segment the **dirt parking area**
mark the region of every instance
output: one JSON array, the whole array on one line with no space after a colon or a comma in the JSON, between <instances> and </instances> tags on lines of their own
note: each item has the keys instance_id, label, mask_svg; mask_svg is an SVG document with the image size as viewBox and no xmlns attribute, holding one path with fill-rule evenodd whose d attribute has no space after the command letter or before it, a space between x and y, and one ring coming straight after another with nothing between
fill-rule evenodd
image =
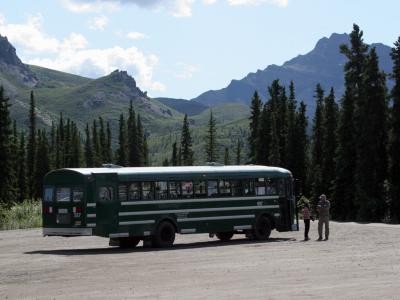
<instances>
[{"instance_id":1,"label":"dirt parking area","mask_svg":"<svg viewBox=\"0 0 400 300\"><path fill-rule=\"evenodd\" d=\"M302 242L302 231L285 233L273 232L268 242L251 242L239 235L226 244L204 235L178 235L173 249L161 250L147 249L140 246L132 251L109 247L107 239L92 237L41 237L41 230L0 231L0 299L210 299L400 299L400 226L379 224L331 223L331 239L325 242L315 242L317 225L315 221L311 227L311 241Z\"/></svg>"}]
</instances>

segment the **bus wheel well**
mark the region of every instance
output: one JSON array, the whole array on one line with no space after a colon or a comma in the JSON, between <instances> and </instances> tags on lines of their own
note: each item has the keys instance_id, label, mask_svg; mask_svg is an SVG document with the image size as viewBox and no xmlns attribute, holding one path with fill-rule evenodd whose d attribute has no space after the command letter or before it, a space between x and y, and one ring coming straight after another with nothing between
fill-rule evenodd
<instances>
[{"instance_id":1,"label":"bus wheel well","mask_svg":"<svg viewBox=\"0 0 400 300\"><path fill-rule=\"evenodd\" d=\"M157 228L162 222L167 222L171 223L174 227L175 228L175 232L179 233L178 232L178 227L176 222L173 218L169 217L162 217L164 218L160 218L157 222L155 227L153 228Z\"/></svg>"},{"instance_id":2,"label":"bus wheel well","mask_svg":"<svg viewBox=\"0 0 400 300\"><path fill-rule=\"evenodd\" d=\"M276 224L275 219L271 214L267 213L261 213L260 216L264 216L268 218L270 222L271 225L271 229L276 229Z\"/></svg>"}]
</instances>

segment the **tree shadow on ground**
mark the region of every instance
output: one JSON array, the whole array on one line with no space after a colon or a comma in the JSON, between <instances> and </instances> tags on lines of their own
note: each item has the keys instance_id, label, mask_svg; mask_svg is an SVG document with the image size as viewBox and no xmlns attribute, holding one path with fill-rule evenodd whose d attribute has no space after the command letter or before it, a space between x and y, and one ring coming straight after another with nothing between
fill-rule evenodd
<instances>
[{"instance_id":1,"label":"tree shadow on ground","mask_svg":"<svg viewBox=\"0 0 400 300\"><path fill-rule=\"evenodd\" d=\"M261 246L265 244L281 242L292 242L297 240L294 238L271 238L265 241L259 241L249 240L244 238L242 239L237 239L226 242L218 241L209 241L189 243L175 244L169 248L155 248L138 246L137 248L132 248L128 249L116 247L95 248L83 249L65 249L43 250L39 250L24 252L24 254L64 255L68 256L112 254L120 254L142 252L171 251L205 248L219 247L223 247L237 245L247 245L251 247L256 247Z\"/></svg>"}]
</instances>

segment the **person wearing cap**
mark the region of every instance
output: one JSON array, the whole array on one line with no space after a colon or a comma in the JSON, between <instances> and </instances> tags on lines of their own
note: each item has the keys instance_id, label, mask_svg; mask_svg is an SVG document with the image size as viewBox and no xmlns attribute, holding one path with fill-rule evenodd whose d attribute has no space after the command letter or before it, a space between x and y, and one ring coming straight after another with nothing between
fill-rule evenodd
<instances>
[{"instance_id":1,"label":"person wearing cap","mask_svg":"<svg viewBox=\"0 0 400 300\"><path fill-rule=\"evenodd\" d=\"M319 201L317 206L317 210L319 214L318 228L318 232L319 236L318 241L321 241L322 239L323 226L325 225L325 240L328 240L329 236L329 218L330 202L331 201L327 200L326 195L322 194L319 198Z\"/></svg>"}]
</instances>

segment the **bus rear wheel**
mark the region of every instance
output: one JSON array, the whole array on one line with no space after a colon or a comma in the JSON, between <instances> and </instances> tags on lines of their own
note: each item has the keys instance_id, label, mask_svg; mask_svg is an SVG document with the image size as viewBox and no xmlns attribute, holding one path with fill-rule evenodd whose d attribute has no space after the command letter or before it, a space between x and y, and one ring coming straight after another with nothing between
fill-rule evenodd
<instances>
[{"instance_id":1,"label":"bus rear wheel","mask_svg":"<svg viewBox=\"0 0 400 300\"><path fill-rule=\"evenodd\" d=\"M138 237L128 237L124 238L119 238L119 247L122 248L135 248L137 246L141 239Z\"/></svg>"},{"instance_id":2,"label":"bus rear wheel","mask_svg":"<svg viewBox=\"0 0 400 300\"><path fill-rule=\"evenodd\" d=\"M271 233L271 223L268 217L262 215L257 217L255 227L252 231L252 235L255 240L267 240L269 237Z\"/></svg>"},{"instance_id":3,"label":"bus rear wheel","mask_svg":"<svg viewBox=\"0 0 400 300\"><path fill-rule=\"evenodd\" d=\"M232 232L218 232L220 233L216 233L216 236L219 240L224 241L228 241L233 237L234 233Z\"/></svg>"},{"instance_id":4,"label":"bus rear wheel","mask_svg":"<svg viewBox=\"0 0 400 300\"><path fill-rule=\"evenodd\" d=\"M154 234L152 239L152 243L153 247L160 248L170 247L173 245L175 238L175 233L176 233L174 225L167 221L162 221L158 226Z\"/></svg>"}]
</instances>

